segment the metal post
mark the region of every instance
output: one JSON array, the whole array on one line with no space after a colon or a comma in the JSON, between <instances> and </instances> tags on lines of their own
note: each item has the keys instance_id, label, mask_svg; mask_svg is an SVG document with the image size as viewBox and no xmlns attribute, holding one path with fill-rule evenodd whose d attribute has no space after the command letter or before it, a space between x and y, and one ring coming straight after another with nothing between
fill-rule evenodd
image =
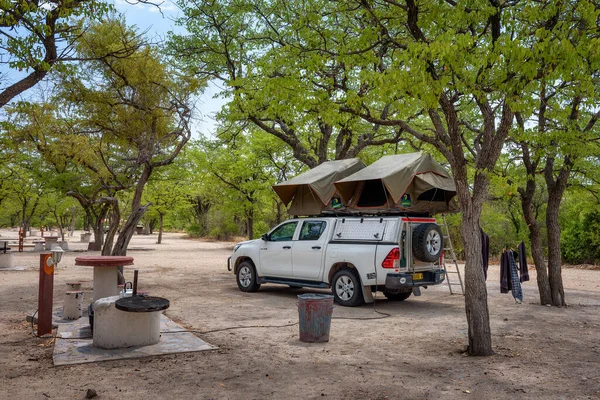
<instances>
[{"instance_id":1,"label":"metal post","mask_svg":"<svg viewBox=\"0 0 600 400\"><path fill-rule=\"evenodd\" d=\"M133 291L132 296L136 296L137 295L138 277L138 270L134 270L134 276L133 287Z\"/></svg>"},{"instance_id":2,"label":"metal post","mask_svg":"<svg viewBox=\"0 0 600 400\"><path fill-rule=\"evenodd\" d=\"M19 252L23 252L24 248L24 229L22 226L19 231L19 241L18 250Z\"/></svg>"},{"instance_id":3,"label":"metal post","mask_svg":"<svg viewBox=\"0 0 600 400\"><path fill-rule=\"evenodd\" d=\"M38 337L52 332L52 316L53 294L54 265L52 262L52 257L50 253L42 253L40 256L40 269L39 284L38 307L38 330L37 335Z\"/></svg>"}]
</instances>

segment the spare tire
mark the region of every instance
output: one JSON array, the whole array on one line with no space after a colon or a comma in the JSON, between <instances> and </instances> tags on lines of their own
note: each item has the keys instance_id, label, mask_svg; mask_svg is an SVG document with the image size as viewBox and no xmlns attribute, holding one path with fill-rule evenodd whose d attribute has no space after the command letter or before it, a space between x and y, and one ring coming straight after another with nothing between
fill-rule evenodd
<instances>
[{"instance_id":1,"label":"spare tire","mask_svg":"<svg viewBox=\"0 0 600 400\"><path fill-rule=\"evenodd\" d=\"M441 256L444 246L442 231L438 225L434 223L423 223L414 228L412 238L412 245L413 255L419 260L426 262L432 262L438 260Z\"/></svg>"}]
</instances>

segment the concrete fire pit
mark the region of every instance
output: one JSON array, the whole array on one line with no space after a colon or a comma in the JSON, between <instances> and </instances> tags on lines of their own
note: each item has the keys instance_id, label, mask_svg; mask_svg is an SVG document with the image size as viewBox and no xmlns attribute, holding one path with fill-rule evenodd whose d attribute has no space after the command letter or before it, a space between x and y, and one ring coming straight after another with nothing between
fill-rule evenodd
<instances>
[{"instance_id":1,"label":"concrete fire pit","mask_svg":"<svg viewBox=\"0 0 600 400\"><path fill-rule=\"evenodd\" d=\"M169 307L169 301L163 298L155 297L137 296L122 298L115 296L98 300L94 304L93 346L98 348L109 349L125 348L135 346L145 346L157 344L160 340L160 317L163 311Z\"/></svg>"}]
</instances>

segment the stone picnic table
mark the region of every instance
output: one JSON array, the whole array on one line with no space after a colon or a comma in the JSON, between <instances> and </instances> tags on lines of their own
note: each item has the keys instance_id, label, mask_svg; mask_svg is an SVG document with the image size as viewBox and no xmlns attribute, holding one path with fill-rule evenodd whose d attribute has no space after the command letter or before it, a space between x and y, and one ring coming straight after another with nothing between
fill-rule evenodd
<instances>
[{"instance_id":1,"label":"stone picnic table","mask_svg":"<svg viewBox=\"0 0 600 400\"><path fill-rule=\"evenodd\" d=\"M94 268L93 273L93 302L99 299L118 295L118 266L128 266L133 265L133 257L121 256L82 256L75 259L75 265L84 266L90 266Z\"/></svg>"}]
</instances>

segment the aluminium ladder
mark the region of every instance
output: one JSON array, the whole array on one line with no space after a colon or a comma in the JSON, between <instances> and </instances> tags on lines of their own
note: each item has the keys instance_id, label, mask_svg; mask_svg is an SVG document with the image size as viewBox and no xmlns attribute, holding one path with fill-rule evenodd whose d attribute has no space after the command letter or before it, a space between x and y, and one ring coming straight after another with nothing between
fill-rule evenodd
<instances>
[{"instance_id":1,"label":"aluminium ladder","mask_svg":"<svg viewBox=\"0 0 600 400\"><path fill-rule=\"evenodd\" d=\"M451 295L456 294L453 290L453 286L460 286L461 292L463 296L465 294L463 281L460 270L457 263L457 259L452 243L450 236L449 228L445 218L445 214L442 215L443 220L443 224L438 224L444 228L445 232L443 230L444 250L444 256L442 259L442 265L446 273L446 279ZM456 274L458 278L458 283L451 281L450 276L452 274ZM446 260L448 255L450 255L452 259L452 263L447 263ZM450 270L448 267L454 268L454 270Z\"/></svg>"}]
</instances>

